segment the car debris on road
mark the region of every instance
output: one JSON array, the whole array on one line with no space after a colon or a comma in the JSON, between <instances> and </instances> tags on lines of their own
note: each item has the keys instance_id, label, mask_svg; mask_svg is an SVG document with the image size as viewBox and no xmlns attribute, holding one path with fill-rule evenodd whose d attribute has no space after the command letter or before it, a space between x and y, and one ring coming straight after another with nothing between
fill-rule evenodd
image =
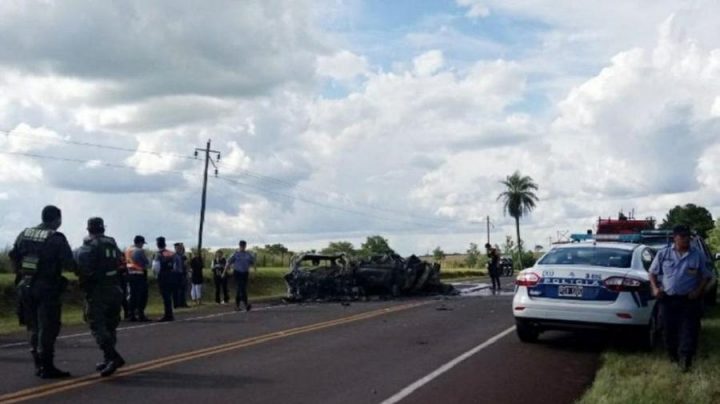
<instances>
[{"instance_id":1,"label":"car debris on road","mask_svg":"<svg viewBox=\"0 0 720 404\"><path fill-rule=\"evenodd\" d=\"M284 278L288 287L287 301L296 302L310 300L354 300L371 296L394 297L415 294L454 294L454 286L440 282L440 264L426 262L413 255L406 259L395 254L378 255L356 260L350 258L343 254L332 255L305 253L297 255L291 260L290 271Z\"/></svg>"}]
</instances>

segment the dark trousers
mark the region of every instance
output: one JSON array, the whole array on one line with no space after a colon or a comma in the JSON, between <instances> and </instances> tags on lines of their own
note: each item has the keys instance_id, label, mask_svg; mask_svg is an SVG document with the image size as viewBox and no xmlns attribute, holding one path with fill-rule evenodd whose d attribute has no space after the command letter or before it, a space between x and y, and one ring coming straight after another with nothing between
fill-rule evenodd
<instances>
[{"instance_id":1,"label":"dark trousers","mask_svg":"<svg viewBox=\"0 0 720 404\"><path fill-rule=\"evenodd\" d=\"M162 275L158 278L158 283L160 291L161 296L163 301L164 311L164 318L173 318L173 299L175 295L176 289L175 285L175 281L172 274Z\"/></svg>"},{"instance_id":2,"label":"dark trousers","mask_svg":"<svg viewBox=\"0 0 720 404\"><path fill-rule=\"evenodd\" d=\"M115 285L111 284L99 285L87 294L87 309L86 314L92 334L103 353L106 361L114 359L118 353L114 350L117 342L117 328L120 322L120 314L123 298L123 294L121 289Z\"/></svg>"},{"instance_id":3,"label":"dark trousers","mask_svg":"<svg viewBox=\"0 0 720 404\"><path fill-rule=\"evenodd\" d=\"M658 303L660 306L660 313L662 318L666 349L671 358L675 359L679 358L691 358L696 354L701 323L702 305L702 299L689 300L686 296L664 296Z\"/></svg>"},{"instance_id":4,"label":"dark trousers","mask_svg":"<svg viewBox=\"0 0 720 404\"><path fill-rule=\"evenodd\" d=\"M130 317L145 318L145 310L148 300L148 283L146 274L137 274L131 274L128 276L129 294L129 299L128 306Z\"/></svg>"},{"instance_id":5,"label":"dark trousers","mask_svg":"<svg viewBox=\"0 0 720 404\"><path fill-rule=\"evenodd\" d=\"M187 277L185 273L175 273L172 275L176 277L176 286L174 298L174 308L184 307L188 307L187 300L187 296L188 282Z\"/></svg>"},{"instance_id":6,"label":"dark trousers","mask_svg":"<svg viewBox=\"0 0 720 404\"><path fill-rule=\"evenodd\" d=\"M120 287L122 291L123 295L121 305L124 319L129 317L128 288L128 282L127 275L120 275L119 280L120 278Z\"/></svg>"},{"instance_id":7,"label":"dark trousers","mask_svg":"<svg viewBox=\"0 0 720 404\"><path fill-rule=\"evenodd\" d=\"M493 290L500 290L501 286L500 280L501 270L499 267L491 264L488 271L491 279L492 287Z\"/></svg>"},{"instance_id":8,"label":"dark trousers","mask_svg":"<svg viewBox=\"0 0 720 404\"><path fill-rule=\"evenodd\" d=\"M491 276L492 288L495 290L499 290L501 289L501 285L500 278L499 274L495 273L496 274L491 274Z\"/></svg>"},{"instance_id":9,"label":"dark trousers","mask_svg":"<svg viewBox=\"0 0 720 404\"><path fill-rule=\"evenodd\" d=\"M59 334L61 325L61 303L59 295L44 297L34 291L27 290L27 294L23 298L23 305L26 324L30 339L30 345L33 352L37 352L43 360L51 361L54 355L54 346L56 339Z\"/></svg>"},{"instance_id":10,"label":"dark trousers","mask_svg":"<svg viewBox=\"0 0 720 404\"><path fill-rule=\"evenodd\" d=\"M229 301L228 285L228 281L227 277L219 276L214 274L215 294L215 300L218 304L222 301L226 302ZM221 291L222 291L223 300L220 299L221 295Z\"/></svg>"},{"instance_id":11,"label":"dark trousers","mask_svg":"<svg viewBox=\"0 0 720 404\"><path fill-rule=\"evenodd\" d=\"M236 297L235 301L237 307L238 305L239 307L241 300L245 305L247 309L248 303L248 295L247 290L249 274L248 272L234 272L235 279L237 288L236 291Z\"/></svg>"}]
</instances>

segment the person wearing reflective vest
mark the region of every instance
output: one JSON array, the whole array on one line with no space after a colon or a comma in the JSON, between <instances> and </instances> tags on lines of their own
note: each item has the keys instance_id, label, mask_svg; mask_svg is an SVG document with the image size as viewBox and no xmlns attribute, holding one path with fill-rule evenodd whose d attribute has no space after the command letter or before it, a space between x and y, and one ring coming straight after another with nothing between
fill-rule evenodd
<instances>
[{"instance_id":1,"label":"person wearing reflective vest","mask_svg":"<svg viewBox=\"0 0 720 404\"><path fill-rule=\"evenodd\" d=\"M162 322L174 320L173 309L173 298L178 287L177 278L173 272L174 262L174 253L166 248L166 238L161 236L156 239L156 243L158 250L154 256L152 265L154 274L156 276L161 296L163 301L164 311L164 316L158 321Z\"/></svg>"},{"instance_id":2,"label":"person wearing reflective vest","mask_svg":"<svg viewBox=\"0 0 720 404\"><path fill-rule=\"evenodd\" d=\"M76 258L78 262L78 277L86 299L86 315L92 334L103 354L103 360L96 364L96 369L103 378L109 376L126 363L116 350L117 336L117 328L120 322L120 316L123 294L120 284L119 271L124 265L123 254L118 247L114 239L105 235L104 219L97 217L89 218L87 228L89 235L84 239L83 244L76 252Z\"/></svg>"},{"instance_id":3,"label":"person wearing reflective vest","mask_svg":"<svg viewBox=\"0 0 720 404\"><path fill-rule=\"evenodd\" d=\"M146 244L144 236L138 235L133 240L134 245L129 247L125 252L125 256L129 289L129 321L139 321L143 322L150 321L145 314L145 310L148 300L148 285L147 270L149 263L143 247Z\"/></svg>"},{"instance_id":4,"label":"person wearing reflective vest","mask_svg":"<svg viewBox=\"0 0 720 404\"><path fill-rule=\"evenodd\" d=\"M62 270L74 270L74 262L71 249L64 235L57 231L62 223L61 210L49 204L42 211L42 224L24 230L19 234L9 254L11 264L18 277L18 295L24 319L30 338L31 353L34 360L36 376L46 379L69 377L70 373L57 369L54 364L54 345L61 326L61 295L67 285L67 279L62 276Z\"/></svg>"}]
</instances>

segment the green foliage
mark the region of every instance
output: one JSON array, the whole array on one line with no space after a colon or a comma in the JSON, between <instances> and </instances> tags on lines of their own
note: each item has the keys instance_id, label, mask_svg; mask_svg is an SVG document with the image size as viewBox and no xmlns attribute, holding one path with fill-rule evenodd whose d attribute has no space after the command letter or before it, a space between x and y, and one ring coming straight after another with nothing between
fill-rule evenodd
<instances>
[{"instance_id":1,"label":"green foliage","mask_svg":"<svg viewBox=\"0 0 720 404\"><path fill-rule=\"evenodd\" d=\"M512 256L515 252L515 243L511 236L510 235L506 235L505 240L505 242L502 247L502 251L503 255Z\"/></svg>"},{"instance_id":2,"label":"green foliage","mask_svg":"<svg viewBox=\"0 0 720 404\"><path fill-rule=\"evenodd\" d=\"M672 229L675 225L684 224L689 226L698 233L701 237L706 238L709 231L715 227L711 213L704 207L690 203L683 206L677 205L669 211L660 226L660 229Z\"/></svg>"},{"instance_id":3,"label":"green foliage","mask_svg":"<svg viewBox=\"0 0 720 404\"><path fill-rule=\"evenodd\" d=\"M714 228L708 232L708 236L706 241L713 253L717 253L720 252L720 218L715 223Z\"/></svg>"},{"instance_id":4,"label":"green foliage","mask_svg":"<svg viewBox=\"0 0 720 404\"><path fill-rule=\"evenodd\" d=\"M444 260L446 255L442 249L441 250L440 246L437 246L433 251L433 255L434 259L436 262L440 262Z\"/></svg>"},{"instance_id":5,"label":"green foliage","mask_svg":"<svg viewBox=\"0 0 720 404\"><path fill-rule=\"evenodd\" d=\"M352 243L348 241L338 241L336 242L330 242L327 247L321 250L321 253L331 255L340 254L344 254L351 257L356 255L357 253Z\"/></svg>"},{"instance_id":6,"label":"green foliage","mask_svg":"<svg viewBox=\"0 0 720 404\"><path fill-rule=\"evenodd\" d=\"M466 257L465 262L468 268L477 268L480 261L480 258L483 254L480 252L478 244L474 243L470 243L469 249L466 252L467 256Z\"/></svg>"},{"instance_id":7,"label":"green foliage","mask_svg":"<svg viewBox=\"0 0 720 404\"><path fill-rule=\"evenodd\" d=\"M10 260L8 255L10 248L6 247L1 250L0 251L0 273L8 273L12 272L10 265Z\"/></svg>"},{"instance_id":8,"label":"green foliage","mask_svg":"<svg viewBox=\"0 0 720 404\"><path fill-rule=\"evenodd\" d=\"M519 171L515 171L512 175L507 176L505 180L499 181L507 188L498 196L497 200L502 200L504 204L503 209L504 213L509 215L515 218L516 227L517 247L522 257L522 241L520 235L520 228L519 221L522 216L530 213L536 207L536 203L539 199L534 191L538 191L538 186L530 176L522 176Z\"/></svg>"},{"instance_id":9,"label":"green foliage","mask_svg":"<svg viewBox=\"0 0 720 404\"><path fill-rule=\"evenodd\" d=\"M366 241L362 244L360 249L360 253L365 256L391 254L395 251L391 249L388 243L388 240L379 235L376 235L367 237Z\"/></svg>"}]
</instances>

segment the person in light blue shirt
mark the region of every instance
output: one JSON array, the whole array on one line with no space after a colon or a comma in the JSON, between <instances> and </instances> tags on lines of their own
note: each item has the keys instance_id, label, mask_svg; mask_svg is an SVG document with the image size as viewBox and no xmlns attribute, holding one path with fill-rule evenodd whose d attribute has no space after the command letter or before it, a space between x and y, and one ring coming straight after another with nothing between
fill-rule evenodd
<instances>
[{"instance_id":1,"label":"person in light blue shirt","mask_svg":"<svg viewBox=\"0 0 720 404\"><path fill-rule=\"evenodd\" d=\"M240 311L240 302L243 302L247 311L250 311L252 307L249 303L247 290L250 268L253 267L256 271L255 260L255 256L251 253L246 251L247 247L246 241L242 240L239 243L239 248L228 259L225 270L227 274L232 267L232 272L236 282L236 310Z\"/></svg>"},{"instance_id":2,"label":"person in light blue shirt","mask_svg":"<svg viewBox=\"0 0 720 404\"><path fill-rule=\"evenodd\" d=\"M664 331L666 348L672 362L678 362L682 370L686 372L690 369L697 348L702 310L702 298L705 288L712 278L712 274L707 266L707 261L703 251L691 245L691 233L687 225L677 225L673 230L673 245L664 248L658 252L651 265L649 271L651 286L654 295L658 301Z\"/></svg>"}]
</instances>

